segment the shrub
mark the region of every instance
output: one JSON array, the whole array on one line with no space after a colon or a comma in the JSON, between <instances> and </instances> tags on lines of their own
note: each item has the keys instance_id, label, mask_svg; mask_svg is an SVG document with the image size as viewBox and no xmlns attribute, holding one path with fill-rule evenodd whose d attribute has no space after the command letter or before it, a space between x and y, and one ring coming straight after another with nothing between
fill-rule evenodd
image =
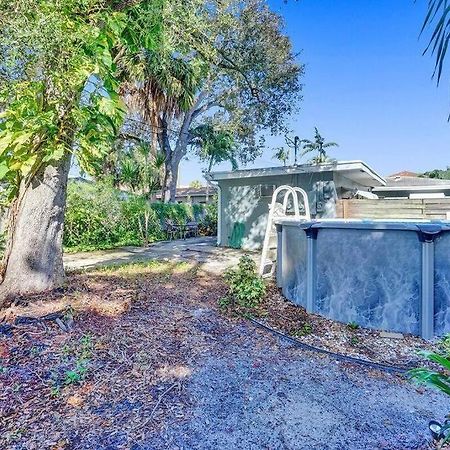
<instances>
[{"instance_id":1,"label":"shrub","mask_svg":"<svg viewBox=\"0 0 450 450\"><path fill-rule=\"evenodd\" d=\"M145 245L155 241L164 239L165 237L160 221L155 211L150 203L144 197L131 196L125 201L121 201L121 210L124 221L122 225L123 229L123 233L122 240L128 242L134 242L138 245Z\"/></svg>"},{"instance_id":2,"label":"shrub","mask_svg":"<svg viewBox=\"0 0 450 450\"><path fill-rule=\"evenodd\" d=\"M78 247L87 249L91 248L106 248L115 245L121 240L122 232L122 223L121 204L118 192L111 187L104 184L96 183L78 183L69 183L68 187L67 202L65 218L64 241L65 247Z\"/></svg>"},{"instance_id":3,"label":"shrub","mask_svg":"<svg viewBox=\"0 0 450 450\"><path fill-rule=\"evenodd\" d=\"M217 197L215 197L213 202L205 206L203 210L203 216L201 220L199 220L200 225L199 230L200 234L205 235L217 235L218 221L218 204Z\"/></svg>"},{"instance_id":4,"label":"shrub","mask_svg":"<svg viewBox=\"0 0 450 450\"><path fill-rule=\"evenodd\" d=\"M217 205L213 204L206 205L200 204L166 204L159 202L150 203L146 198L114 189L110 184L102 182L91 183L87 182L69 182L68 189L64 235L64 245L69 251L103 249L127 245L143 245L167 238L164 229L166 221L170 220L177 224L183 224L189 221L198 221L201 235L214 235L217 230Z\"/></svg>"},{"instance_id":5,"label":"shrub","mask_svg":"<svg viewBox=\"0 0 450 450\"><path fill-rule=\"evenodd\" d=\"M252 308L258 305L265 293L266 287L262 279L257 275L255 262L248 256L244 255L240 259L236 269L230 268L226 270L224 276L229 288L229 298L233 304L237 305L244 308Z\"/></svg>"}]
</instances>

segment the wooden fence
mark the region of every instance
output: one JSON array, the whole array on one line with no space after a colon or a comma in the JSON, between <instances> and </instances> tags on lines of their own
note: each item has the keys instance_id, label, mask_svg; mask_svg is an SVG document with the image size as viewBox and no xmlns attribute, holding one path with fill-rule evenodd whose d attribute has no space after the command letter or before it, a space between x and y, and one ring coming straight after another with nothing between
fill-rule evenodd
<instances>
[{"instance_id":1,"label":"wooden fence","mask_svg":"<svg viewBox=\"0 0 450 450\"><path fill-rule=\"evenodd\" d=\"M376 199L372 200L366 199L346 199L338 200L337 207L337 218L352 219L433 219L450 219L450 198L443 198L439 199Z\"/></svg>"}]
</instances>

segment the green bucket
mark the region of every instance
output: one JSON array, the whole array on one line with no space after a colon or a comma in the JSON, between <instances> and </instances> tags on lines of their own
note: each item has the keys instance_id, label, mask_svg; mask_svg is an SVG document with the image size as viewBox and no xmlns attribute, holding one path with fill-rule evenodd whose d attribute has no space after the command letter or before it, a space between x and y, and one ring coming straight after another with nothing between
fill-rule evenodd
<instances>
[{"instance_id":1,"label":"green bucket","mask_svg":"<svg viewBox=\"0 0 450 450\"><path fill-rule=\"evenodd\" d=\"M229 246L236 249L240 249L242 247L242 243L245 233L245 224L241 222L235 222L233 225L233 229L231 235L229 239Z\"/></svg>"}]
</instances>

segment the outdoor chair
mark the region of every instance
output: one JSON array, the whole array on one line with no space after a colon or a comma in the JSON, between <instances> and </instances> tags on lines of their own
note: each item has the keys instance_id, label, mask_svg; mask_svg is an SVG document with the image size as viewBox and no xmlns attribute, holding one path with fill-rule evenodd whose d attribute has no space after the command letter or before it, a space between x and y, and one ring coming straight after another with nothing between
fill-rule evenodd
<instances>
[{"instance_id":1,"label":"outdoor chair","mask_svg":"<svg viewBox=\"0 0 450 450\"><path fill-rule=\"evenodd\" d=\"M191 221L186 223L186 228L185 237L189 236L194 237L198 237L199 225L198 223L194 221Z\"/></svg>"},{"instance_id":2,"label":"outdoor chair","mask_svg":"<svg viewBox=\"0 0 450 450\"><path fill-rule=\"evenodd\" d=\"M198 223L193 221L182 224L177 224L170 220L166 220L165 225L165 231L169 240L180 238L186 239L186 238L191 236L196 238L198 235L198 227L199 229Z\"/></svg>"},{"instance_id":3,"label":"outdoor chair","mask_svg":"<svg viewBox=\"0 0 450 450\"><path fill-rule=\"evenodd\" d=\"M167 236L169 240L173 240L177 238L178 236L181 237L182 233L182 231L179 225L175 223L171 220L166 220L165 223L165 231Z\"/></svg>"}]
</instances>

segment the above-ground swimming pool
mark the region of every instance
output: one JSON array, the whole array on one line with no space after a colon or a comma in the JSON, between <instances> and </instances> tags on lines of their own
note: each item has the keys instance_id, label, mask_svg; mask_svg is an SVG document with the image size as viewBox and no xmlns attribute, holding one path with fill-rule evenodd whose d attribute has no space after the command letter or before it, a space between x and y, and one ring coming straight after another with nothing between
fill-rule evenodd
<instances>
[{"instance_id":1,"label":"above-ground swimming pool","mask_svg":"<svg viewBox=\"0 0 450 450\"><path fill-rule=\"evenodd\" d=\"M331 220L315 221L281 220L277 224L278 239L277 272L277 282L285 297L297 304L304 306L307 310L344 323L354 322L363 327L420 335L427 339L450 332L450 222Z\"/></svg>"}]
</instances>

